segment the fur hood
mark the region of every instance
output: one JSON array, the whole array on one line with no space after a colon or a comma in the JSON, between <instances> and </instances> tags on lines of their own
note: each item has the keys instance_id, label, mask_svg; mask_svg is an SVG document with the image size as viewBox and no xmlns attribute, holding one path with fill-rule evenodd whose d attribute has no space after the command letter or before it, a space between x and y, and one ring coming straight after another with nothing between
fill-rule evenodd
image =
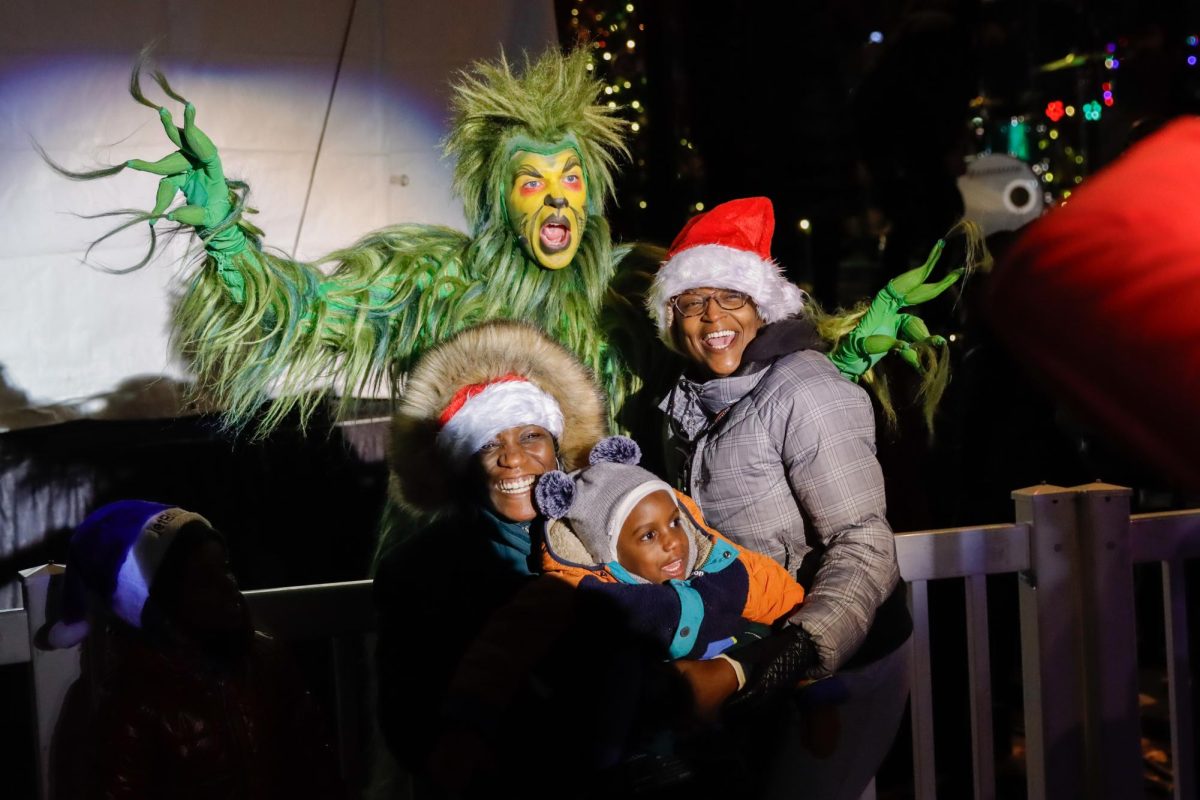
<instances>
[{"instance_id":1,"label":"fur hood","mask_svg":"<svg viewBox=\"0 0 1200 800\"><path fill-rule=\"evenodd\" d=\"M514 372L553 396L564 416L564 430L558 444L564 470L574 470L583 467L592 448L607 432L603 398L592 375L573 354L532 325L513 321L492 321L468 328L426 352L410 372L393 422L388 460L391 468L390 493L392 500L412 512L428 515L450 510L464 499L461 491L456 489L459 479L439 453L436 444L439 416L460 386L485 382Z\"/></svg>"}]
</instances>

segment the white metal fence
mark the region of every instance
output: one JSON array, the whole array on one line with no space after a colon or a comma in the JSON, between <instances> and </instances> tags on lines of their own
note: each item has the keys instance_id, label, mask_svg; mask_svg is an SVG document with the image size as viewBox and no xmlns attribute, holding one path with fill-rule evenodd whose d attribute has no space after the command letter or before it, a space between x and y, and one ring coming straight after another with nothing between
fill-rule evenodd
<instances>
[{"instance_id":1,"label":"white metal fence","mask_svg":"<svg viewBox=\"0 0 1200 800\"><path fill-rule=\"evenodd\" d=\"M1126 800L1143 796L1139 726L1133 564L1162 562L1175 799L1196 798L1195 743L1187 612L1183 572L1184 560L1200 556L1200 510L1130 516L1129 489L1099 483L1071 488L1043 486L1015 491L1015 524L898 534L896 539L902 575L909 584L915 632L912 704L915 795L923 800L936 798L932 693L929 644L928 580L963 579L975 798L987 800L996 796L986 582L988 574L1018 574L1028 795L1031 800L1075 798ZM363 775L361 734L368 701L351 664L364 652L358 639L374 627L368 581L247 592L257 622L286 638L329 638L333 646L339 745L347 774ZM62 567L51 565L22 574L26 610L0 611L0 664L31 661L41 796L47 798L49 743L65 691L79 674L79 652L41 650L33 636L45 621L49 589Z\"/></svg>"},{"instance_id":2,"label":"white metal fence","mask_svg":"<svg viewBox=\"0 0 1200 800\"><path fill-rule=\"evenodd\" d=\"M1200 556L1200 510L1131 516L1129 489L1098 483L1070 488L1042 486L1014 491L1015 524L897 535L901 573L909 584L914 623L913 727L916 797L936 798L927 580L964 578L974 798L985 800L996 797L986 583L987 574L1018 573L1027 786L1030 800L1077 798L1127 800L1143 796L1133 564L1162 562L1174 792L1178 800L1197 798L1191 666L1183 569L1185 559Z\"/></svg>"}]
</instances>

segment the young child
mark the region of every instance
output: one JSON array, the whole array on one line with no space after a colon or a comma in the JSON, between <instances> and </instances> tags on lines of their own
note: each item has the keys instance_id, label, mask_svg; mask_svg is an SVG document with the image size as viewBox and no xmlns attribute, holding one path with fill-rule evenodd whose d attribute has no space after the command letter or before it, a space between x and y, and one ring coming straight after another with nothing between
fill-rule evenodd
<instances>
[{"instance_id":1,"label":"young child","mask_svg":"<svg viewBox=\"0 0 1200 800\"><path fill-rule=\"evenodd\" d=\"M50 645L66 648L86 641L93 625L102 624L109 653L97 705L86 724L90 742L68 766L84 784L62 796L121 798L319 798L327 800L344 796L334 751L319 711L289 661L271 638L253 629L246 602L229 570L225 540L201 515L178 508L137 500L122 500L101 507L81 523L72 537L66 570L62 616L47 632Z\"/></svg>"},{"instance_id":2,"label":"young child","mask_svg":"<svg viewBox=\"0 0 1200 800\"><path fill-rule=\"evenodd\" d=\"M637 465L641 452L633 440L618 436L603 440L591 451L590 466L570 475L556 471L542 475L534 495L546 520L542 569L584 590L602 593L626 611L631 629L660 642L669 658L710 659L732 647L755 623L771 626L791 614L803 602L804 590L785 569L771 558L736 546L704 523L695 502ZM739 663L733 661L740 683L745 680Z\"/></svg>"}]
</instances>

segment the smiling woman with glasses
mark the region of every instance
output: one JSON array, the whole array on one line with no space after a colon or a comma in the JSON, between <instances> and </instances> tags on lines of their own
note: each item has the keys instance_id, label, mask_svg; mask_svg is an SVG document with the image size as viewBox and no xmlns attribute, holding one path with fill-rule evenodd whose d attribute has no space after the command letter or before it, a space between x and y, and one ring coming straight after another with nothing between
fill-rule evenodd
<instances>
[{"instance_id":1,"label":"smiling woman with glasses","mask_svg":"<svg viewBox=\"0 0 1200 800\"><path fill-rule=\"evenodd\" d=\"M896 733L908 693L908 639L911 632L891 531L885 517L882 471L875 458L874 415L865 391L842 375L828 357L808 311L806 294L785 279L769 253L774 220L769 199L752 198L727 202L690 221L673 244L651 290L650 307L663 342L686 358L689 366L662 403L669 425L668 477L698 502L705 517L736 543L773 557L808 590L807 601L773 638L779 656L755 673L729 702L744 709L772 706L776 713L793 714L773 762L759 764L766 784L746 794L858 799L875 773ZM835 676L796 698L808 707L803 716L789 711L788 697L800 680ZM826 729L816 730L814 720L838 720Z\"/></svg>"},{"instance_id":2,"label":"smiling woman with glasses","mask_svg":"<svg viewBox=\"0 0 1200 800\"><path fill-rule=\"evenodd\" d=\"M710 300L714 300L723 309L731 311L742 308L750 299L746 293L733 290L721 289L702 294L691 292L684 293L672 298L671 303L677 313L683 317L693 317L698 316L706 310Z\"/></svg>"}]
</instances>

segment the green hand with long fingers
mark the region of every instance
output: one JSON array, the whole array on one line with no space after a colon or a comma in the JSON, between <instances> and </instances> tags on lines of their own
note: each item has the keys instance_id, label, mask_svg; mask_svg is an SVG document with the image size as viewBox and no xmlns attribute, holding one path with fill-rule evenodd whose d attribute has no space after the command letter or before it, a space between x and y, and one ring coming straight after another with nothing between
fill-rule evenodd
<instances>
[{"instance_id":1,"label":"green hand with long fingers","mask_svg":"<svg viewBox=\"0 0 1200 800\"><path fill-rule=\"evenodd\" d=\"M901 313L901 309L931 300L953 285L964 273L963 267L952 271L935 283L925 283L941 256L945 246L945 240L939 240L924 264L893 279L878 293L854 329L841 340L830 358L846 377L856 381L889 352L894 352L917 370L921 368L919 355L913 345L922 344L941 346L946 343L943 337L931 334L923 321L914 315Z\"/></svg>"},{"instance_id":2,"label":"green hand with long fingers","mask_svg":"<svg viewBox=\"0 0 1200 800\"><path fill-rule=\"evenodd\" d=\"M246 237L231 216L234 206L217 149L209 137L195 125L196 107L188 101L184 109L184 125L178 128L168 108L160 107L158 111L167 137L180 149L154 163L136 158L125 163L129 168L163 176L159 183L150 221L151 225L161 218L195 227L209 253L216 259L221 276L239 302L244 291L244 278L232 265L230 258L246 250ZM172 210L167 210L177 193L182 193L187 203Z\"/></svg>"},{"instance_id":3,"label":"green hand with long fingers","mask_svg":"<svg viewBox=\"0 0 1200 800\"><path fill-rule=\"evenodd\" d=\"M159 115L168 138L181 149L155 162L134 159L127 162L127 166L133 169L164 176L159 184L153 215L204 229L211 228L225 220L232 208L221 162L215 145L195 124L196 108L189 102L184 109L184 124L182 128L176 126L169 109L159 108ZM178 191L183 193L187 204L164 214Z\"/></svg>"}]
</instances>

